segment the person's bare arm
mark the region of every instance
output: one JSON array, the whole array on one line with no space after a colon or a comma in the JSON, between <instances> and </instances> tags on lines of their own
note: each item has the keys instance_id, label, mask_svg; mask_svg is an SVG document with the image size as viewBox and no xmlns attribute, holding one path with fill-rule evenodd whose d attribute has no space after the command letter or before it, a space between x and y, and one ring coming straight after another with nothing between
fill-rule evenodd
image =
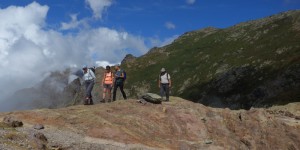
<instances>
[{"instance_id":1,"label":"person's bare arm","mask_svg":"<svg viewBox=\"0 0 300 150\"><path fill-rule=\"evenodd\" d=\"M160 78L160 77L159 75L158 82L158 87L160 88L161 83Z\"/></svg>"},{"instance_id":2,"label":"person's bare arm","mask_svg":"<svg viewBox=\"0 0 300 150\"><path fill-rule=\"evenodd\" d=\"M115 81L115 77L114 73L111 72L112 76L112 82L113 80L112 86L113 88Z\"/></svg>"},{"instance_id":3,"label":"person's bare arm","mask_svg":"<svg viewBox=\"0 0 300 150\"><path fill-rule=\"evenodd\" d=\"M105 72L104 75L103 74L101 85L103 86L105 79Z\"/></svg>"},{"instance_id":4,"label":"person's bare arm","mask_svg":"<svg viewBox=\"0 0 300 150\"><path fill-rule=\"evenodd\" d=\"M168 73L167 75L169 76L168 79L169 83L169 87L173 86L172 85L171 79L170 75Z\"/></svg>"}]
</instances>

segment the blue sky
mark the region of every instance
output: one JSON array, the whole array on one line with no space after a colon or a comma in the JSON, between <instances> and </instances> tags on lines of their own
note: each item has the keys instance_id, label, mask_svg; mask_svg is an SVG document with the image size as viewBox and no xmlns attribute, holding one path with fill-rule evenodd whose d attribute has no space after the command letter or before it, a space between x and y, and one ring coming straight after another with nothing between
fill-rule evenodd
<instances>
[{"instance_id":1,"label":"blue sky","mask_svg":"<svg viewBox=\"0 0 300 150\"><path fill-rule=\"evenodd\" d=\"M163 38L177 34L181 34L187 31L195 30L209 26L212 26L222 28L230 26L240 22L263 17L287 10L295 9L299 9L300 5L299 1L286 2L279 0L253 0L249 1L243 0L205 0L207 1L197 0L192 4L188 4L186 0L158 0L151 2L144 0L132 0L128 1L117 2L108 10L106 24L109 26L124 28L127 30L136 34L141 34L147 36L152 36L156 35ZM175 29L166 29L164 25L166 22L170 22L175 25Z\"/></svg>"},{"instance_id":2,"label":"blue sky","mask_svg":"<svg viewBox=\"0 0 300 150\"><path fill-rule=\"evenodd\" d=\"M211 26L219 28L225 28L241 22L257 19L289 10L300 9L300 0L205 0L91 0L0 0L0 69L5 71L0 73L0 99L10 94L19 89L33 86L49 74L50 71L59 70L63 70L68 67L75 68L79 68L83 65L95 66L103 66L113 64L120 63L126 54L130 53L139 56L144 54L151 48L155 46L162 46L170 43L179 36L186 32Z\"/></svg>"},{"instance_id":3,"label":"blue sky","mask_svg":"<svg viewBox=\"0 0 300 150\"><path fill-rule=\"evenodd\" d=\"M111 5L104 10L102 18L95 20L90 20L89 23L92 27L102 26L128 32L132 34L149 38L153 36L162 40L173 36L182 34L188 31L195 30L209 26L224 28L241 22L260 18L288 10L300 9L300 0L225 0L158 0L113 0ZM42 5L46 5L50 7L47 17L48 28L59 29L61 22L69 22L71 14L77 14L78 20L89 17L93 15L93 11L89 8L84 0L38 0L35 1ZM30 4L33 0L1 0L0 7L3 8L13 5L24 6ZM167 28L165 24L169 23L171 27ZM65 32L76 32L73 30L71 31L62 31Z\"/></svg>"}]
</instances>

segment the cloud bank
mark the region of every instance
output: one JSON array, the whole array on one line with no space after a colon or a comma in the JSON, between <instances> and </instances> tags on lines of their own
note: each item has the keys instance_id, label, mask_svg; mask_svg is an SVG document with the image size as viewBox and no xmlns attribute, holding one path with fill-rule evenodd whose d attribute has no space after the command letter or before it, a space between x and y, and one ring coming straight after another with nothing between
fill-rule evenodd
<instances>
[{"instance_id":1,"label":"cloud bank","mask_svg":"<svg viewBox=\"0 0 300 150\"><path fill-rule=\"evenodd\" d=\"M6 8L0 9L0 15L1 19L0 26L0 69L2 70L0 76L0 101L17 90L32 86L42 80L50 71L57 70L62 70L68 67L82 66L83 64L92 65L102 65L105 60L107 64L120 62L126 54L128 49L136 54L144 54L148 49L142 37L133 35L123 31L122 32L104 27L100 27L92 29L84 29L75 34L64 34L58 31L50 29L46 29L46 19L49 7L45 5L43 6L36 2L34 2L24 7L12 6ZM101 18L102 10L111 5L111 1L105 0L100 2L106 2L99 4L97 0L87 0L94 13L95 17ZM72 19L75 23L77 20L76 16L73 16ZM64 28L75 28L71 25Z\"/></svg>"}]
</instances>

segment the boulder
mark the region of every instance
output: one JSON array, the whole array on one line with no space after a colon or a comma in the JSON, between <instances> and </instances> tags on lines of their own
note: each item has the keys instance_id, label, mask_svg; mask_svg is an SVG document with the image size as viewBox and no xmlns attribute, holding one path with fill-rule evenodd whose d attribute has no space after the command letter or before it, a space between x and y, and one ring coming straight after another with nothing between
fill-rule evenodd
<instances>
[{"instance_id":1,"label":"boulder","mask_svg":"<svg viewBox=\"0 0 300 150\"><path fill-rule=\"evenodd\" d=\"M31 135L31 140L34 144L34 147L37 149L42 150L46 150L47 148L48 140L44 134L42 133L36 132L32 132Z\"/></svg>"},{"instance_id":2,"label":"boulder","mask_svg":"<svg viewBox=\"0 0 300 150\"><path fill-rule=\"evenodd\" d=\"M148 102L156 104L161 104L162 100L161 96L158 95L153 93L147 93L143 95L142 98L143 99L147 101Z\"/></svg>"},{"instance_id":3,"label":"boulder","mask_svg":"<svg viewBox=\"0 0 300 150\"><path fill-rule=\"evenodd\" d=\"M35 124L33 127L34 129L39 130L44 129L44 125L40 124Z\"/></svg>"},{"instance_id":4,"label":"boulder","mask_svg":"<svg viewBox=\"0 0 300 150\"><path fill-rule=\"evenodd\" d=\"M34 138L35 138L41 141L46 142L48 141L46 137L43 133L35 133L33 134Z\"/></svg>"},{"instance_id":5,"label":"boulder","mask_svg":"<svg viewBox=\"0 0 300 150\"><path fill-rule=\"evenodd\" d=\"M16 119L16 118L9 116L5 116L3 120L4 123L12 127L19 127L23 126L23 122L19 120Z\"/></svg>"}]
</instances>

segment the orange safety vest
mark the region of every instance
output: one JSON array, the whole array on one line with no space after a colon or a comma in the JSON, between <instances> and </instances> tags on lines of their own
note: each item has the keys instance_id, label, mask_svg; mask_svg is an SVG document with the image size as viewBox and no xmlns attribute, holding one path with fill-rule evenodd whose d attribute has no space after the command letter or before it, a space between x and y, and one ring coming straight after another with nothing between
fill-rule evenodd
<instances>
[{"instance_id":1,"label":"orange safety vest","mask_svg":"<svg viewBox=\"0 0 300 150\"><path fill-rule=\"evenodd\" d=\"M112 84L113 82L113 76L112 72L108 72L110 73L105 73L104 85L105 84Z\"/></svg>"}]
</instances>

